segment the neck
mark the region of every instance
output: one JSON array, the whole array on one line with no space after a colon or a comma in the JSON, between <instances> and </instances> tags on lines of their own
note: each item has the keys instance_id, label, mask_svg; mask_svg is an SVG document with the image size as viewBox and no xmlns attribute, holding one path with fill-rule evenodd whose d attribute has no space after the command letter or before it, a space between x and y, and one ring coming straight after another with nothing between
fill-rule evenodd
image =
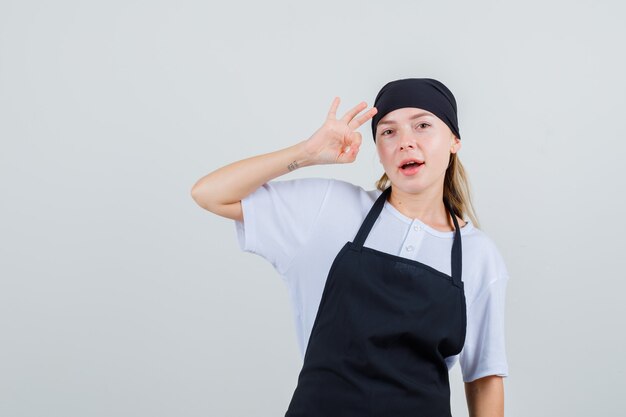
<instances>
[{"instance_id":1,"label":"neck","mask_svg":"<svg viewBox=\"0 0 626 417\"><path fill-rule=\"evenodd\" d=\"M437 230L445 231L454 230L454 225L443 201L443 190L439 188L435 190L426 190L417 194L408 193L396 187L392 187L388 202L404 215L412 219L417 219ZM460 226L464 222L460 221Z\"/></svg>"}]
</instances>

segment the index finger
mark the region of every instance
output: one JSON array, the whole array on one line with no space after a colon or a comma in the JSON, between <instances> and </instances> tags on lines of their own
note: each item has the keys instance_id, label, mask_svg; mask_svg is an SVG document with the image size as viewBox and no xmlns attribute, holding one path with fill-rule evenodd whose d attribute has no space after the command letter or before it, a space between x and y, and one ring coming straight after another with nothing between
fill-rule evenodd
<instances>
[{"instance_id":1,"label":"index finger","mask_svg":"<svg viewBox=\"0 0 626 417\"><path fill-rule=\"evenodd\" d=\"M348 123L354 118L356 114L360 113L367 106L366 102L362 101L358 105L354 107L343 116L342 121Z\"/></svg>"},{"instance_id":2,"label":"index finger","mask_svg":"<svg viewBox=\"0 0 626 417\"><path fill-rule=\"evenodd\" d=\"M367 121L371 119L377 112L378 111L376 107L372 107L371 109L357 118L352 120L348 125L352 130L355 130Z\"/></svg>"}]
</instances>

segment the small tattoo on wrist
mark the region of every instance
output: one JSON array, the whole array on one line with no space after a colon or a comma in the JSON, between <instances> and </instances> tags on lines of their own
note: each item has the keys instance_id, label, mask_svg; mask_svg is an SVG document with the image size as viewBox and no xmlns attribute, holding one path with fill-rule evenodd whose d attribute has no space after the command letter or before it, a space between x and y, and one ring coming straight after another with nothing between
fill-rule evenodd
<instances>
[{"instance_id":1,"label":"small tattoo on wrist","mask_svg":"<svg viewBox=\"0 0 626 417\"><path fill-rule=\"evenodd\" d=\"M294 161L288 165L289 172L290 171L292 171L298 168L299 168L298 162Z\"/></svg>"}]
</instances>

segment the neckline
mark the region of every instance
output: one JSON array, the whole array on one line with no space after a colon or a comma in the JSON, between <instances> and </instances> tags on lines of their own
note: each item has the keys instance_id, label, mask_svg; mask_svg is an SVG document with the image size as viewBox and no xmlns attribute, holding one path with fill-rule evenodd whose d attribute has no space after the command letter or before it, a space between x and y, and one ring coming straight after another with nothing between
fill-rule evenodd
<instances>
[{"instance_id":1,"label":"neckline","mask_svg":"<svg viewBox=\"0 0 626 417\"><path fill-rule=\"evenodd\" d=\"M359 253L363 253L364 243L378 217L382 212L388 197L391 191L391 186L381 192L367 214L356 235L352 242L354 247ZM461 286L462 262L462 238L461 233L456 216L452 216L455 229L452 233L454 237L451 250L451 274L452 280L456 286ZM453 210L449 203L445 201L446 207L448 214L453 215ZM438 232L443 234L445 232Z\"/></svg>"},{"instance_id":2,"label":"neckline","mask_svg":"<svg viewBox=\"0 0 626 417\"><path fill-rule=\"evenodd\" d=\"M411 224L415 223L420 225L423 229L432 235L439 237L448 238L453 238L456 231L440 231L428 225L418 218L411 218L407 216L402 213L396 208L386 199L384 203L384 208L390 212L395 216L402 221L407 224ZM469 233L474 227L470 219L462 219L466 222L465 226L458 228L462 235Z\"/></svg>"}]
</instances>

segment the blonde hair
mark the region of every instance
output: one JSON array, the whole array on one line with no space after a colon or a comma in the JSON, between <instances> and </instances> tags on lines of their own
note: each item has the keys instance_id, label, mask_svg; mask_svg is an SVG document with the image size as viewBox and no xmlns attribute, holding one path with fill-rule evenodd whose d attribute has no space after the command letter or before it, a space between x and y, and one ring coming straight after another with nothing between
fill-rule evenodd
<instances>
[{"instance_id":1,"label":"blonde hair","mask_svg":"<svg viewBox=\"0 0 626 417\"><path fill-rule=\"evenodd\" d=\"M449 202L454 214L460 217L465 221L465 213L467 215L475 227L480 228L479 222L471 201L471 192L468 177L464 168L456 152L450 155L450 161L444 177L443 192L443 198ZM376 183L377 189L383 191L391 185L390 180L385 172Z\"/></svg>"}]
</instances>

